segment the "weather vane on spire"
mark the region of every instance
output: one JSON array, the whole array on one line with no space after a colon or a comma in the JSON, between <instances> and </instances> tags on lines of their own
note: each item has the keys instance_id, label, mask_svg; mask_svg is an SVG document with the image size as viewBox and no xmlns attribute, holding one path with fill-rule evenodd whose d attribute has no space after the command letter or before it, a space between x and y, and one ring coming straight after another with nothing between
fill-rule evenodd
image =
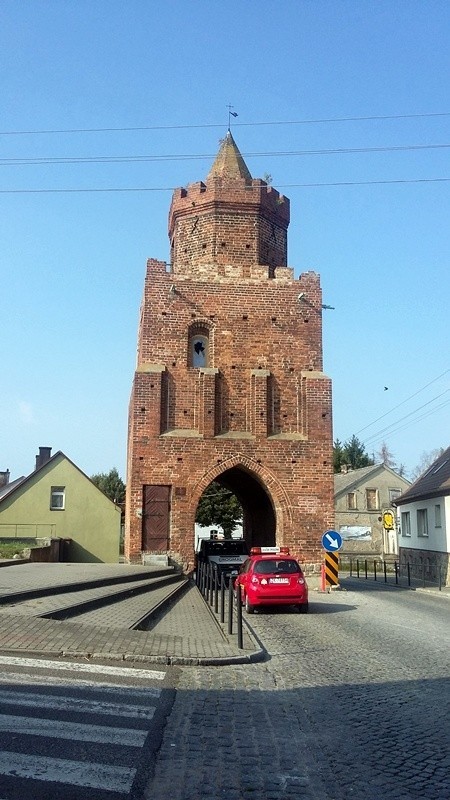
<instances>
[{"instance_id":1,"label":"weather vane on spire","mask_svg":"<svg viewBox=\"0 0 450 800\"><path fill-rule=\"evenodd\" d=\"M231 117L232 117L236 118L238 115L235 111L231 110L234 108L231 104L228 104L228 130L230 133Z\"/></svg>"}]
</instances>

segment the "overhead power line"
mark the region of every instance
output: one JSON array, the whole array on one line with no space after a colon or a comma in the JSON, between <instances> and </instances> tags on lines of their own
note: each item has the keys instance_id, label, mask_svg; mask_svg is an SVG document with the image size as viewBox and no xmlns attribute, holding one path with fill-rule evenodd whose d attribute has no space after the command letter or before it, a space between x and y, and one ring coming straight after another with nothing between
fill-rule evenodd
<instances>
[{"instance_id":1,"label":"overhead power line","mask_svg":"<svg viewBox=\"0 0 450 800\"><path fill-rule=\"evenodd\" d=\"M406 421L408 418L409 420L405 427L418 421L415 416L418 412L431 405L450 391L450 387L435 397L420 406L384 428L368 437L365 442L366 446L383 437L394 434L397 430L401 429L397 427ZM442 405L432 409L427 409L430 414L438 410L445 405L447 405L450 401L446 400ZM410 417L414 417L413 419L410 419Z\"/></svg>"},{"instance_id":2,"label":"overhead power line","mask_svg":"<svg viewBox=\"0 0 450 800\"><path fill-rule=\"evenodd\" d=\"M195 160L210 160L214 158L215 154L169 154L165 155L108 156L60 157L0 158L0 166L19 166L61 164L110 163L149 162L155 161L159 162ZM415 151L450 148L450 143L442 143L438 144L408 145L375 147L323 149L315 150L275 151L242 153L244 158L267 157L283 157L321 155L364 154L373 153Z\"/></svg>"},{"instance_id":3,"label":"overhead power line","mask_svg":"<svg viewBox=\"0 0 450 800\"><path fill-rule=\"evenodd\" d=\"M382 415L366 425L362 428L356 431L355 435L359 435L361 433L374 425L382 419L392 413L403 405L404 405L423 391L449 373L450 373L450 369L447 369L442 373L432 380L416 391L411 395L388 411Z\"/></svg>"},{"instance_id":4,"label":"overhead power line","mask_svg":"<svg viewBox=\"0 0 450 800\"><path fill-rule=\"evenodd\" d=\"M0 194L40 194L63 193L121 193L144 192L173 192L177 187L107 187L105 188L60 188L38 189L0 189ZM349 187L355 186L378 185L401 184L417 184L440 183L450 182L450 177L440 177L438 178L402 179L363 181L349 181L316 183L290 184L279 185L278 189L295 188ZM260 187L254 187L256 190Z\"/></svg>"},{"instance_id":5,"label":"overhead power line","mask_svg":"<svg viewBox=\"0 0 450 800\"><path fill-rule=\"evenodd\" d=\"M389 431L388 436L392 437L396 435L406 429L431 416L442 409L450 405L450 400L447 400L438 406L432 409L428 409L428 410L418 417L411 419L398 427L395 428L391 431ZM372 446L378 441L382 438L385 440L386 436L381 437L374 437L366 442L367 446Z\"/></svg>"},{"instance_id":6,"label":"overhead power line","mask_svg":"<svg viewBox=\"0 0 450 800\"><path fill-rule=\"evenodd\" d=\"M56 134L116 132L151 131L218 128L223 130L225 126L221 123L204 123L195 125L162 125L118 127L47 129L38 129L7 131L0 131L0 135L6 136ZM389 115L374 115L309 119L289 121L274 121L244 122L234 123L234 127L278 126L343 123L348 122L425 118L445 117L450 116L450 112L432 112L430 113L420 113Z\"/></svg>"}]
</instances>

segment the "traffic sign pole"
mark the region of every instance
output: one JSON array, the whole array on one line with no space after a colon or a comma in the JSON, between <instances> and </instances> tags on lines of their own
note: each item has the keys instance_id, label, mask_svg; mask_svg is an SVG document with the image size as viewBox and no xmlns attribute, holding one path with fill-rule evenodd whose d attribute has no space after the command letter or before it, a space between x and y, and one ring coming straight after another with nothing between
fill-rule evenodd
<instances>
[{"instance_id":1,"label":"traffic sign pole","mask_svg":"<svg viewBox=\"0 0 450 800\"><path fill-rule=\"evenodd\" d=\"M331 587L339 585L339 557L338 553L326 552L325 557L325 575L326 585L331 588Z\"/></svg>"},{"instance_id":2,"label":"traffic sign pole","mask_svg":"<svg viewBox=\"0 0 450 800\"><path fill-rule=\"evenodd\" d=\"M338 531L330 530L324 533L322 537L322 545L325 551L325 556L324 575L326 587L334 587L339 585L339 578L338 574L339 570L339 558L338 551L342 548L343 540L341 535Z\"/></svg>"}]
</instances>

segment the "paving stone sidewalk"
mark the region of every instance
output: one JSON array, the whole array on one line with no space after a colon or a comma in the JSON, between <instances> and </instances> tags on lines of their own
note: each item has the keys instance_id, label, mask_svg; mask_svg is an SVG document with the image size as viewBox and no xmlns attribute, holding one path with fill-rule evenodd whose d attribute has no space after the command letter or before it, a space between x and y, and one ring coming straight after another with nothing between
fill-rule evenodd
<instances>
[{"instance_id":1,"label":"paving stone sidewalk","mask_svg":"<svg viewBox=\"0 0 450 800\"><path fill-rule=\"evenodd\" d=\"M264 659L265 652L244 619L242 650L237 647L236 624L232 635L228 635L226 623L222 626L193 583L161 612L149 630L129 630L129 620L136 611L136 604L143 603L139 597L117 602L109 608L87 612L75 622L50 620L21 613L20 606L3 606L0 615L0 652L67 657L103 658L119 660L171 664L211 665L255 662ZM25 564L5 566L0 569L0 597L13 599L15 593L40 589L46 586L58 587L108 578L132 577L142 573L142 567L129 565L77 564ZM310 592L318 588L318 580L309 579ZM448 586L439 596L450 597ZM354 580L346 578L344 585ZM92 588L93 597L98 589Z\"/></svg>"},{"instance_id":2,"label":"paving stone sidewalk","mask_svg":"<svg viewBox=\"0 0 450 800\"><path fill-rule=\"evenodd\" d=\"M67 657L103 658L120 660L170 664L212 665L217 664L248 663L264 658L264 652L244 623L243 649L238 649L236 633L228 635L226 626L220 624L192 581L187 588L161 612L149 631L127 630L127 610L120 602L111 606L109 624L95 625L96 613L84 615L83 622L59 621L21 614L19 608L4 606L0 618L0 652ZM29 565L3 567L0 571L0 596L10 596L24 588L43 587L47 581L48 585L63 585L61 575L70 575L70 584L86 575L104 577L108 572L108 565L73 565L73 570L56 569L67 565ZM133 567L122 565L110 567L110 575L133 574ZM124 624L120 628L120 618ZM85 570L93 566L97 568Z\"/></svg>"}]
</instances>

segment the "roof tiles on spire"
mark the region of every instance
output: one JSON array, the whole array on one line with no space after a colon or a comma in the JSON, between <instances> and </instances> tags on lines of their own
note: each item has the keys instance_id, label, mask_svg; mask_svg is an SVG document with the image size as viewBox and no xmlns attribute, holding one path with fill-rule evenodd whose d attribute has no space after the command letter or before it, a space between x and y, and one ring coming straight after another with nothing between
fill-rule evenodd
<instances>
[{"instance_id":1,"label":"roof tiles on spire","mask_svg":"<svg viewBox=\"0 0 450 800\"><path fill-rule=\"evenodd\" d=\"M207 177L207 182L211 179L217 178L234 180L237 179L243 179L247 182L252 182L252 177L229 129L221 144L219 151Z\"/></svg>"}]
</instances>

